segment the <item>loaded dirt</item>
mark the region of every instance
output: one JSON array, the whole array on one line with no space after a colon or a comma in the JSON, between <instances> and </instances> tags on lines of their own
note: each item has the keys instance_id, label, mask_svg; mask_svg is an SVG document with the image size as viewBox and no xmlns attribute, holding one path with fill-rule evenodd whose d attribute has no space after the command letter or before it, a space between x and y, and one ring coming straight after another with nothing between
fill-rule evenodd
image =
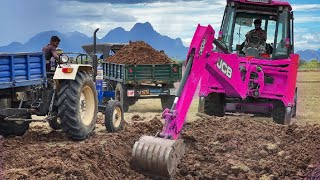
<instances>
[{"instance_id":1,"label":"loaded dirt","mask_svg":"<svg viewBox=\"0 0 320 180\"><path fill-rule=\"evenodd\" d=\"M108 62L122 64L167 64L174 63L164 52L155 50L153 47L146 43L142 41L137 41L135 42L131 42L127 45L126 45L113 56L108 57L106 60Z\"/></svg>"}]
</instances>

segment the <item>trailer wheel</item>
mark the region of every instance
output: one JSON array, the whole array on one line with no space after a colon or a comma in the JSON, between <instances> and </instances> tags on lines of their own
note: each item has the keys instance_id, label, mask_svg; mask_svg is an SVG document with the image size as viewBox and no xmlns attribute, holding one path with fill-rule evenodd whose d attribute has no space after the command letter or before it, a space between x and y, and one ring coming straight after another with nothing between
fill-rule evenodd
<instances>
[{"instance_id":1,"label":"trailer wheel","mask_svg":"<svg viewBox=\"0 0 320 180\"><path fill-rule=\"evenodd\" d=\"M225 95L223 94L214 93L210 93L207 97L204 98L204 110L205 114L212 116L224 117L223 116L225 115Z\"/></svg>"},{"instance_id":2,"label":"trailer wheel","mask_svg":"<svg viewBox=\"0 0 320 180\"><path fill-rule=\"evenodd\" d=\"M12 135L15 136L21 136L25 134L25 133L29 128L29 126L30 122L18 121L6 121L2 118L0 118L0 135L4 136L5 137ZM11 99L7 99L0 99L0 109L4 108L8 108L11 107ZM29 115L25 117L20 117L23 118L27 118L31 119L31 115Z\"/></svg>"},{"instance_id":3,"label":"trailer wheel","mask_svg":"<svg viewBox=\"0 0 320 180\"><path fill-rule=\"evenodd\" d=\"M25 133L29 128L29 126L30 122L22 122L10 121L6 121L2 119L0 119L0 135L4 136L5 137L12 135L15 136L21 136L25 134Z\"/></svg>"},{"instance_id":4,"label":"trailer wheel","mask_svg":"<svg viewBox=\"0 0 320 180\"><path fill-rule=\"evenodd\" d=\"M117 83L115 90L115 99L118 100L123 108L124 113L125 112L128 112L129 106L129 104L127 94L127 90L126 86L122 83Z\"/></svg>"},{"instance_id":5,"label":"trailer wheel","mask_svg":"<svg viewBox=\"0 0 320 180\"><path fill-rule=\"evenodd\" d=\"M122 107L119 101L110 100L108 103L108 104L105 111L105 125L108 132L117 132L121 130L123 126L124 119L124 115Z\"/></svg>"},{"instance_id":6,"label":"trailer wheel","mask_svg":"<svg viewBox=\"0 0 320 180\"><path fill-rule=\"evenodd\" d=\"M75 80L66 80L62 82L60 90L58 94L58 117L60 117L62 130L67 134L67 136L74 140L83 140L89 137L93 132L95 128L97 116L98 108L97 92L95 88L95 84L88 73L81 71L77 73Z\"/></svg>"},{"instance_id":7,"label":"trailer wheel","mask_svg":"<svg viewBox=\"0 0 320 180\"><path fill-rule=\"evenodd\" d=\"M272 117L273 115L273 121L277 123L278 124L287 125L291 123L292 116L292 112L293 108L291 107L285 107L282 101L278 100L273 103L273 112Z\"/></svg>"},{"instance_id":8,"label":"trailer wheel","mask_svg":"<svg viewBox=\"0 0 320 180\"><path fill-rule=\"evenodd\" d=\"M163 110L167 109L165 108L171 109L172 106L174 102L175 98L175 96L161 96L161 105Z\"/></svg>"}]
</instances>

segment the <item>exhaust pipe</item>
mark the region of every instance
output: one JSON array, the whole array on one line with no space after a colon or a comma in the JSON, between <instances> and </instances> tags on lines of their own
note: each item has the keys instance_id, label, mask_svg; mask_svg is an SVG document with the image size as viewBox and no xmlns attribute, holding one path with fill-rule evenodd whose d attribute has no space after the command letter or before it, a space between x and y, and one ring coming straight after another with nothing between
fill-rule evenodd
<instances>
[{"instance_id":1,"label":"exhaust pipe","mask_svg":"<svg viewBox=\"0 0 320 180\"><path fill-rule=\"evenodd\" d=\"M98 65L96 51L97 51L96 46L96 35L99 30L99 28L98 28L94 31L93 38L94 36L93 42L94 46L93 53L93 57L92 55L93 59L93 65L92 63L93 67L93 71L94 69L93 76L93 81L96 82L97 71L97 67Z\"/></svg>"}]
</instances>

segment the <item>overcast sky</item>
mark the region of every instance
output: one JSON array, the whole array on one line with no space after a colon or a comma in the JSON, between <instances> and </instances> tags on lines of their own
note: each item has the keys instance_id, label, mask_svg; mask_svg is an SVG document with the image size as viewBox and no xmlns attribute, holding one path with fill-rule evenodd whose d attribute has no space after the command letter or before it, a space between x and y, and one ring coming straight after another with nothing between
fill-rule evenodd
<instances>
[{"instance_id":1,"label":"overcast sky","mask_svg":"<svg viewBox=\"0 0 320 180\"><path fill-rule=\"evenodd\" d=\"M129 31L136 22L150 22L156 31L172 38L181 38L187 47L194 33L197 24L205 25L210 24L217 29L219 28L226 0L200 0L196 1L188 0L0 0L0 46L6 45L14 41L24 43L30 38L41 31L56 30L62 32L69 32L78 31L91 36L95 28L100 27L99 36L102 37L109 31L117 27L122 27ZM320 49L320 0L306 0L302 1L294 0L289 0L295 11L295 34L296 50L305 49Z\"/></svg>"}]
</instances>

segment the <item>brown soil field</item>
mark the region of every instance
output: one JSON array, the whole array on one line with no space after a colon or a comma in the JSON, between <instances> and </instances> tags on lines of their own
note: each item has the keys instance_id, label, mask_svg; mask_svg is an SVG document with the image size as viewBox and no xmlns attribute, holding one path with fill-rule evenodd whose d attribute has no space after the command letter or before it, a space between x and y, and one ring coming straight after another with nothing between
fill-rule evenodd
<instances>
[{"instance_id":1,"label":"brown soil field","mask_svg":"<svg viewBox=\"0 0 320 180\"><path fill-rule=\"evenodd\" d=\"M198 100L196 96L188 114L187 123L182 133L182 137L187 145L187 151L180 164L175 179L259 179L263 180L282 179L320 179L320 148L319 144L320 140L320 108L317 104L320 96L320 83L312 83L308 81L320 81L319 72L300 72L298 79L299 96L298 101L298 112L293 125L283 126L272 123L270 118L264 118L241 114L231 115L221 118L214 118L204 119L196 116ZM160 100L139 100L134 106L130 107L129 112L125 114L126 124L124 129L118 133L107 133L105 129L101 124L97 125L94 135L85 141L79 142L70 141L59 131L53 131L45 124L33 123L29 131L23 137L12 137L0 140L0 156L1 160L0 179L151 179L133 170L131 166L131 151L134 143L143 134L152 135L161 130L162 125L160 120L161 108ZM1 178L1 169L3 174Z\"/></svg>"}]
</instances>

